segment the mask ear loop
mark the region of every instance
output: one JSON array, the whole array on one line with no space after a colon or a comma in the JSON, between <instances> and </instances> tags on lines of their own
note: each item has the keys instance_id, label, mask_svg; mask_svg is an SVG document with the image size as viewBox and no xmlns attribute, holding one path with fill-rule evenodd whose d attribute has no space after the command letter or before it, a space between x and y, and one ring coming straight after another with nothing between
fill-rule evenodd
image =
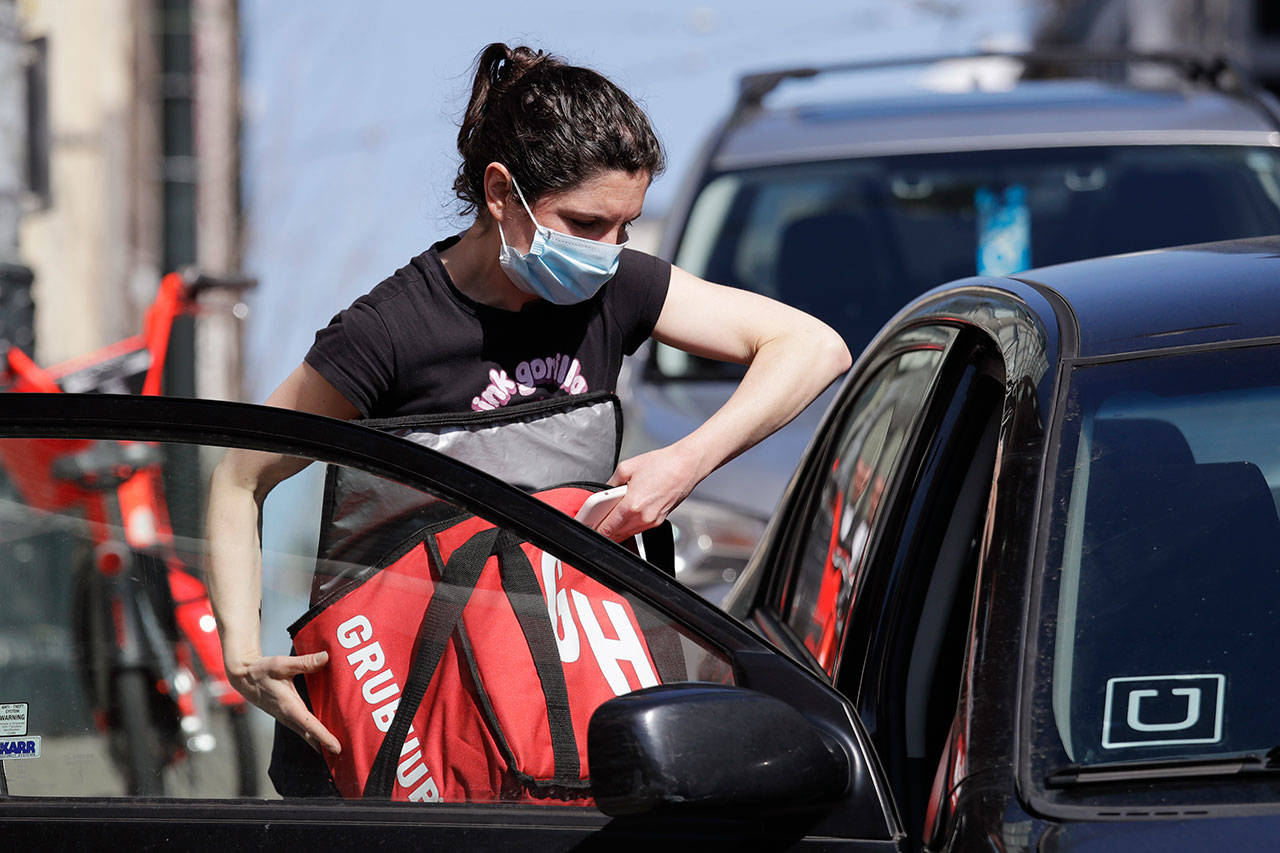
<instances>
[{"instance_id":1,"label":"mask ear loop","mask_svg":"<svg viewBox=\"0 0 1280 853\"><path fill-rule=\"evenodd\" d=\"M514 175L511 175L511 181L527 214L534 225L536 230L540 230L542 228L534 217L514 177ZM500 222L497 222L501 243L505 246L510 247L505 240L505 236Z\"/></svg>"},{"instance_id":2,"label":"mask ear loop","mask_svg":"<svg viewBox=\"0 0 1280 853\"><path fill-rule=\"evenodd\" d=\"M515 189L526 212L536 228L541 229L540 225L534 217L528 204L513 175L512 174L511 179L512 184Z\"/></svg>"},{"instance_id":3,"label":"mask ear loop","mask_svg":"<svg viewBox=\"0 0 1280 853\"><path fill-rule=\"evenodd\" d=\"M533 223L536 230L540 232L544 230L552 234L559 235L561 239L578 242L582 244L598 244L602 242L566 234L550 229L544 229L537 221L528 205L526 200L515 179L512 174L511 181L526 212ZM617 244L608 244L622 248L627 245L628 241ZM501 226L499 222L500 238L502 235Z\"/></svg>"},{"instance_id":4,"label":"mask ear loop","mask_svg":"<svg viewBox=\"0 0 1280 853\"><path fill-rule=\"evenodd\" d=\"M537 222L532 213L513 175L511 175L511 181L525 210L536 229L542 228ZM508 248L509 246L505 239L505 235L502 229L501 223L497 222L501 243Z\"/></svg>"}]
</instances>

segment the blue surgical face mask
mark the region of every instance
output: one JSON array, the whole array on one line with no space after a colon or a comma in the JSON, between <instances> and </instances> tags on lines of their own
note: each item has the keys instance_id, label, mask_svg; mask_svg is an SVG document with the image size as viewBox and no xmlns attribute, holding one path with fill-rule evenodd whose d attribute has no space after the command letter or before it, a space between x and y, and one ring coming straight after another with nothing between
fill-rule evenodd
<instances>
[{"instance_id":1,"label":"blue surgical face mask","mask_svg":"<svg viewBox=\"0 0 1280 853\"><path fill-rule=\"evenodd\" d=\"M499 258L500 265L511 281L520 289L557 305L575 304L592 298L616 272L621 251L626 244L612 244L569 235L538 224L513 177L513 183L524 207L535 227L535 233L528 253L522 253L508 245L499 222L501 246Z\"/></svg>"}]
</instances>

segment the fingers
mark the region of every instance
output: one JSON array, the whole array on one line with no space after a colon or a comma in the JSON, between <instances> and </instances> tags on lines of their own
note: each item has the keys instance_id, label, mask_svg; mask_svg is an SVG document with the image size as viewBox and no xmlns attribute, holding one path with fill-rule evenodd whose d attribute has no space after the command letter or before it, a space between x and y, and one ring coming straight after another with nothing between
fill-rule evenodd
<instances>
[{"instance_id":1,"label":"fingers","mask_svg":"<svg viewBox=\"0 0 1280 853\"><path fill-rule=\"evenodd\" d=\"M328 652L321 651L312 654L296 656L276 656L265 660L268 675L275 678L291 678L297 675L314 672L324 667L328 661Z\"/></svg>"},{"instance_id":2,"label":"fingers","mask_svg":"<svg viewBox=\"0 0 1280 853\"><path fill-rule=\"evenodd\" d=\"M303 701L292 681L295 676L315 672L328 664L328 652L321 651L312 654L291 656L274 656L260 659L251 666L251 672L237 687L248 699L302 737L312 748L323 753L339 754L342 750L339 741L311 712Z\"/></svg>"},{"instance_id":3,"label":"fingers","mask_svg":"<svg viewBox=\"0 0 1280 853\"><path fill-rule=\"evenodd\" d=\"M297 703L290 702L287 708L282 705L281 711L290 716L281 718L283 722L303 737L311 747L319 752L328 752L336 755L341 752L341 746L338 740L310 711L302 701L292 683L288 683L288 689ZM290 677L315 671L324 667L328 661L328 653L323 651L306 655L281 657L276 663L283 675Z\"/></svg>"},{"instance_id":4,"label":"fingers","mask_svg":"<svg viewBox=\"0 0 1280 853\"><path fill-rule=\"evenodd\" d=\"M623 525L622 515L619 509L620 505L614 507L606 517L596 528L597 532L606 537L614 541L621 541L627 537L618 535L622 529Z\"/></svg>"},{"instance_id":5,"label":"fingers","mask_svg":"<svg viewBox=\"0 0 1280 853\"><path fill-rule=\"evenodd\" d=\"M282 723L300 735L317 752L328 752L335 755L340 753L341 745L337 739L308 708L290 680L276 681L276 708L273 713ZM319 652L314 654L280 658L277 665L281 668L295 673L312 671L327 663L327 653Z\"/></svg>"},{"instance_id":6,"label":"fingers","mask_svg":"<svg viewBox=\"0 0 1280 853\"><path fill-rule=\"evenodd\" d=\"M634 475L635 463L636 456L619 463L614 472L607 482L607 486L612 487L628 484Z\"/></svg>"},{"instance_id":7,"label":"fingers","mask_svg":"<svg viewBox=\"0 0 1280 853\"><path fill-rule=\"evenodd\" d=\"M621 542L639 533L657 526L665 517L665 513L647 511L641 508L628 505L625 499L616 505L601 523L596 528L599 533L614 541Z\"/></svg>"},{"instance_id":8,"label":"fingers","mask_svg":"<svg viewBox=\"0 0 1280 853\"><path fill-rule=\"evenodd\" d=\"M684 455L671 446L629 458L619 464L609 481L609 487L626 484L629 492L596 527L597 532L615 541L621 541L660 524L671 510L686 497L697 481L690 473L690 467Z\"/></svg>"},{"instance_id":9,"label":"fingers","mask_svg":"<svg viewBox=\"0 0 1280 853\"><path fill-rule=\"evenodd\" d=\"M287 719L282 717L280 721L297 733L314 749L320 753L340 754L341 746L337 738L312 714L306 710L304 706L301 714Z\"/></svg>"}]
</instances>

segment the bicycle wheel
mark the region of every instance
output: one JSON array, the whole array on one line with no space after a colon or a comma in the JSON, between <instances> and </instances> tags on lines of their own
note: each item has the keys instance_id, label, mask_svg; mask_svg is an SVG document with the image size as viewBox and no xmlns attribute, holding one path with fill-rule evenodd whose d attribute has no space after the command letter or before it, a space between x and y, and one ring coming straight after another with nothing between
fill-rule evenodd
<instances>
[{"instance_id":1,"label":"bicycle wheel","mask_svg":"<svg viewBox=\"0 0 1280 853\"><path fill-rule=\"evenodd\" d=\"M126 669L118 672L114 680L115 697L119 716L118 722L123 738L124 766L126 793L133 796L164 796L165 788L162 772L165 762L165 748L153 718L152 709L153 690L150 678L146 672L138 669Z\"/></svg>"},{"instance_id":2,"label":"bicycle wheel","mask_svg":"<svg viewBox=\"0 0 1280 853\"><path fill-rule=\"evenodd\" d=\"M188 740L186 748L178 751L163 774L166 792L169 796L198 798L257 797L261 788L257 744L248 707L221 705L209 693L207 677L196 661L197 704L201 707L207 730Z\"/></svg>"},{"instance_id":3,"label":"bicycle wheel","mask_svg":"<svg viewBox=\"0 0 1280 853\"><path fill-rule=\"evenodd\" d=\"M227 706L216 700L211 680L183 638L173 636L172 622L162 615L172 612L172 604L155 592L156 581L129 590L130 598L136 605L140 623L157 626L140 634L146 643L165 641L169 648L160 649L147 645L146 659L155 662L178 659L187 665L169 676L177 682L159 687L160 673L151 665L121 668L110 613L112 594L90 563L80 571L73 602L82 680L92 706L103 713L111 758L118 770L125 795L188 798L256 797L262 786L254 728L247 705ZM189 696L186 719L179 710L178 693ZM146 568L146 554L137 561Z\"/></svg>"},{"instance_id":4,"label":"bicycle wheel","mask_svg":"<svg viewBox=\"0 0 1280 853\"><path fill-rule=\"evenodd\" d=\"M209 730L216 744L208 751L187 750L173 761L164 774L165 787L170 796L187 798L257 797L259 790L257 752L250 725L249 715L242 710L221 706L210 715Z\"/></svg>"},{"instance_id":5,"label":"bicycle wheel","mask_svg":"<svg viewBox=\"0 0 1280 853\"><path fill-rule=\"evenodd\" d=\"M166 761L167 742L156 703L155 676L148 669L138 667L120 668L117 647L109 613L111 600L102 580L87 557L76 573L72 605L72 623L76 628L76 650L82 686L90 707L103 722L110 760L119 773L122 793L132 796L160 796L165 793L161 773Z\"/></svg>"},{"instance_id":6,"label":"bicycle wheel","mask_svg":"<svg viewBox=\"0 0 1280 853\"><path fill-rule=\"evenodd\" d=\"M239 797L257 797L260 791L260 780L256 744L253 736L249 711L247 707L229 707L225 709L230 721L234 747L238 762L238 775Z\"/></svg>"}]
</instances>

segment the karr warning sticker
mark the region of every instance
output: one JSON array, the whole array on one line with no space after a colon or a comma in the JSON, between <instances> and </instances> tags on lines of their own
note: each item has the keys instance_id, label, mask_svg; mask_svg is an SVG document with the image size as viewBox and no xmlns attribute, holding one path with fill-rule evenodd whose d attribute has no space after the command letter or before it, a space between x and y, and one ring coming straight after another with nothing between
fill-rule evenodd
<instances>
[{"instance_id":1,"label":"karr warning sticker","mask_svg":"<svg viewBox=\"0 0 1280 853\"><path fill-rule=\"evenodd\" d=\"M1222 674L1195 674L1114 678L1107 680L1102 745L1106 749L1163 745L1182 745L1216 743L1222 740L1226 676Z\"/></svg>"},{"instance_id":2,"label":"karr warning sticker","mask_svg":"<svg viewBox=\"0 0 1280 853\"><path fill-rule=\"evenodd\" d=\"M41 736L24 736L22 737L0 737L0 760L40 758Z\"/></svg>"},{"instance_id":3,"label":"karr warning sticker","mask_svg":"<svg viewBox=\"0 0 1280 853\"><path fill-rule=\"evenodd\" d=\"M0 737L22 736L27 734L28 716L28 703L0 703Z\"/></svg>"}]
</instances>

